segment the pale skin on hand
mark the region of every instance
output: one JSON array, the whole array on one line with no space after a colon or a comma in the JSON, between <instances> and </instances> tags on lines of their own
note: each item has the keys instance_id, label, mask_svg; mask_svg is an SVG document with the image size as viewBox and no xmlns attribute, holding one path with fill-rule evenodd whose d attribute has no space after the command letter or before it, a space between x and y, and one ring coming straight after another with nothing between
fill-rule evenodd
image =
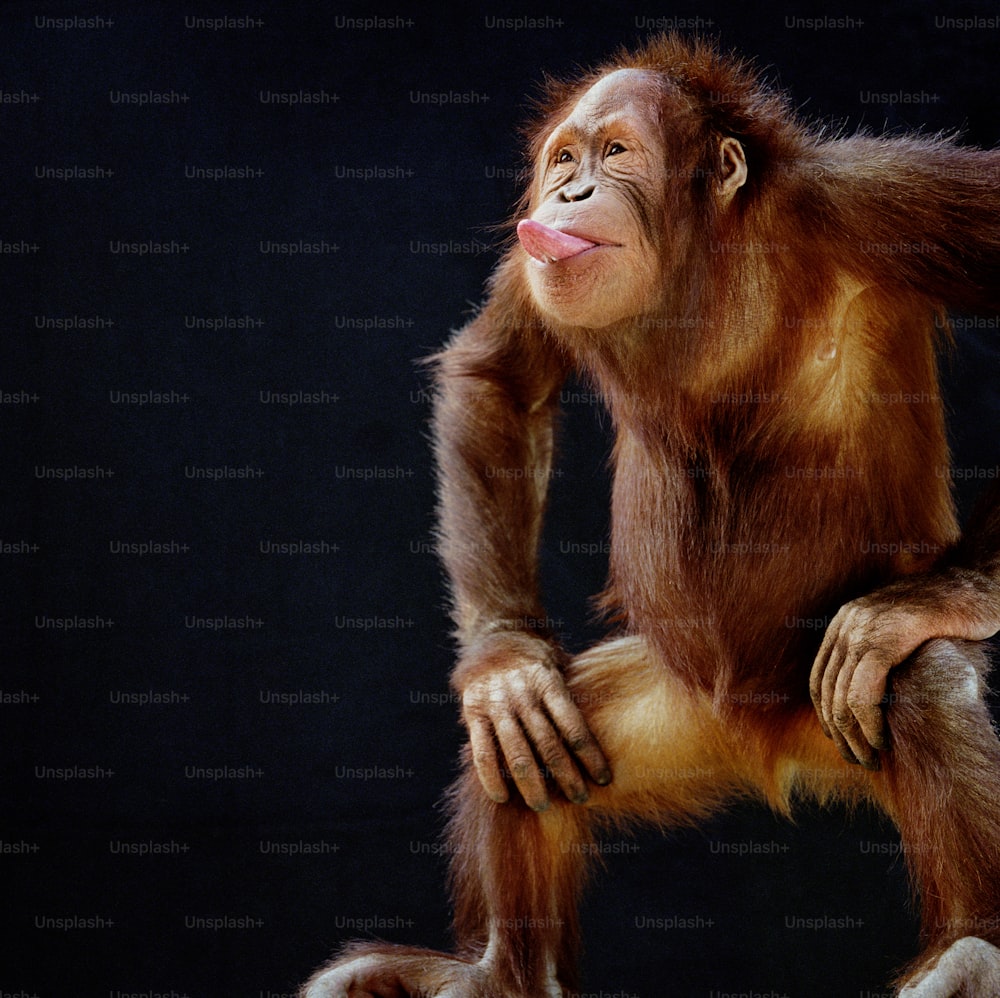
<instances>
[{"instance_id":1,"label":"pale skin on hand","mask_svg":"<svg viewBox=\"0 0 1000 998\"><path fill-rule=\"evenodd\" d=\"M953 599L944 590L932 606L913 602L913 594L919 595L918 582L904 580L845 604L830 623L810 674L810 694L823 730L834 741L844 759L874 770L879 768L878 752L889 750L890 744L883 708L890 672L930 639L944 636L979 641L991 637L997 630L996 598L983 597L969 613L949 611L948 606L961 596L961 582L957 582ZM995 586L987 581L984 590L991 590Z\"/></svg>"},{"instance_id":2,"label":"pale skin on hand","mask_svg":"<svg viewBox=\"0 0 1000 998\"><path fill-rule=\"evenodd\" d=\"M891 669L903 661L925 641L937 635L927 632L926 619L873 597L864 597L842 607L829 626L811 672L810 691L824 733L834 740L841 754L847 761L859 763L869 769L878 769L878 752L889 748L882 705Z\"/></svg>"},{"instance_id":3,"label":"pale skin on hand","mask_svg":"<svg viewBox=\"0 0 1000 998\"><path fill-rule=\"evenodd\" d=\"M580 766L599 786L609 783L612 775L607 761L572 699L558 670L540 660L473 680L463 693L463 715L469 731L476 770L489 798L500 804L509 800L509 791L501 767L501 759L523 799L535 810L545 810L551 802L544 778L546 772L570 802L585 803L589 796ZM963 615L914 609L904 598L910 585L904 582L845 604L830 623L810 674L810 692L823 730L835 743L844 759L877 770L879 752L890 748L883 707L890 672L927 641L944 635L984 641L997 630L989 614L973 621Z\"/></svg>"},{"instance_id":4,"label":"pale skin on hand","mask_svg":"<svg viewBox=\"0 0 1000 998\"><path fill-rule=\"evenodd\" d=\"M607 760L571 696L559 671L540 660L472 680L463 692L463 716L469 732L473 759L478 777L490 799L500 804L509 801L509 789L501 768L501 761L525 802L535 811L547 810L551 798L543 774L547 774L570 802L585 803L590 795L581 768L599 786L609 783L612 775Z\"/></svg>"}]
</instances>

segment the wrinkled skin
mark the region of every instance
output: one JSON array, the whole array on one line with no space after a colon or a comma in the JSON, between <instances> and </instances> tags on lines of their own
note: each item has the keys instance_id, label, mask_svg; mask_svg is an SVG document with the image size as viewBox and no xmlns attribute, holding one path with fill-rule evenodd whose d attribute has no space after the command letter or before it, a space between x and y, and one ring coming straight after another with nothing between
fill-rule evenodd
<instances>
[{"instance_id":1,"label":"wrinkled skin","mask_svg":"<svg viewBox=\"0 0 1000 998\"><path fill-rule=\"evenodd\" d=\"M988 639L997 632L1000 615L1000 598L996 581L978 571L949 571L936 577L905 579L844 605L829 625L810 675L810 693L825 733L834 740L844 759L877 770L879 752L889 750L890 741L884 718L884 705L890 672L927 641L940 637L955 637L976 641Z\"/></svg>"}]
</instances>

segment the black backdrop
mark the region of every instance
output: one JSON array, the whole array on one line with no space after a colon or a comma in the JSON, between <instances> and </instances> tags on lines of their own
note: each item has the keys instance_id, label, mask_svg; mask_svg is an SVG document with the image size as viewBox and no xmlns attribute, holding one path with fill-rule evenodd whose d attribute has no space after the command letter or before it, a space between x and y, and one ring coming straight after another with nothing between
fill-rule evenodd
<instances>
[{"instance_id":1,"label":"black backdrop","mask_svg":"<svg viewBox=\"0 0 1000 998\"><path fill-rule=\"evenodd\" d=\"M564 74L677 18L759 58L808 114L875 128L964 129L968 141L991 147L1000 137L996 26L943 20L990 15L990 5L886 4L874 15L856 7L765 10L743 3L518 8L541 24L515 27L491 6L310 10L308 5L6 4L0 10L0 274L5 305L0 353L0 416L4 429L0 566L3 582L2 770L0 995L285 996L341 940L362 935L443 946L448 923L436 801L453 774L461 734L447 690L450 650L440 573L431 549L433 487L426 440L427 388L415 363L465 319L495 259L495 229L517 196L517 123L543 70ZM642 996L883 994L889 970L914 953L915 933L894 833L874 816L802 811L794 828L747 804L695 831L607 842L607 870L586 897L586 994ZM602 584L606 522L606 428L595 408L570 402L543 561L550 610L575 648L593 638L585 598ZM958 353L945 365L957 464L971 480L996 472L996 316L960 328ZM962 481L963 509L976 482Z\"/></svg>"}]
</instances>

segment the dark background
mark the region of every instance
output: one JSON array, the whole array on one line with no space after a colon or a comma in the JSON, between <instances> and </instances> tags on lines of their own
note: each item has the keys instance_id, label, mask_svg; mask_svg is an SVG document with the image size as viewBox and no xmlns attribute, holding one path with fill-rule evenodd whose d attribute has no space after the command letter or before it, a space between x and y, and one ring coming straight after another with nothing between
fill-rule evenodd
<instances>
[{"instance_id":1,"label":"dark background","mask_svg":"<svg viewBox=\"0 0 1000 998\"><path fill-rule=\"evenodd\" d=\"M654 18L700 18L700 28L766 65L806 114L856 127L962 129L968 142L992 147L1000 139L999 28L945 26L939 17L993 14L992 4L767 9L741 4L417 8L387 6L373 13L400 23L365 30L344 19L374 14L351 4L318 13L304 5L4 4L0 11L0 275L4 304L0 345L3 626L0 995L286 996L342 940L363 935L446 946L448 916L437 804L462 738L446 688L451 656L441 576L431 548L433 486L426 435L428 388L415 364L467 317L496 258L496 230L517 196L517 126L543 70L564 75L648 34ZM696 831L608 841L607 869L586 897L585 993L650 998L748 992L792 996L885 994L888 973L915 952L915 927L893 831L873 816L801 810L795 828L748 804ZM586 598L602 584L604 556L572 553L605 540L607 430L596 408L569 403L543 559L549 610L576 649L592 639ZM945 366L957 465L969 479L996 471L998 316L985 316L986 332L959 329L959 350ZM791 17L855 17L854 27L801 27ZM843 929L789 929L792 918L846 919ZM510 14L550 19L539 29L491 26ZM210 28L187 18L249 16L256 24ZM694 918L697 928L652 930L645 919ZM173 94L172 103L125 104L119 94ZM321 99L292 106L260 98L302 91ZM915 103L873 103L867 94L920 94ZM167 244L170 253L122 253L129 243ZM319 244L318 254L273 250L281 244ZM104 18L97 27L35 18ZM314 553L280 553L272 546L300 542Z\"/></svg>"}]
</instances>

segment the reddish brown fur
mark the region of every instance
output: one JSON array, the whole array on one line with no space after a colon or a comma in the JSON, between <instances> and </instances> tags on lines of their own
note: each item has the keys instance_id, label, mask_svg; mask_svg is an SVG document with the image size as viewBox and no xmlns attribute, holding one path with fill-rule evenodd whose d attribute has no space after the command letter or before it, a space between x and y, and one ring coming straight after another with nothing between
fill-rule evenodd
<instances>
[{"instance_id":1,"label":"reddish brown fur","mask_svg":"<svg viewBox=\"0 0 1000 998\"><path fill-rule=\"evenodd\" d=\"M428 954L428 975L411 987L413 955L387 952L377 995L432 993L450 973L464 981L462 995L540 995L554 966L564 987L574 982L577 901L595 822L695 822L737 796L755 796L786 812L796 796L878 801L897 822L922 905L924 962L966 934L1000 943L1000 750L981 696L982 656L967 642L933 642L895 671L887 716L892 745L875 774L847 764L821 730L809 699L808 676L823 631L812 626L855 598L901 578L897 604L937 623L927 633L962 637L973 620L986 635L999 614L1000 516L986 508L961 544L945 467L949 463L934 353L944 307L1000 307L1000 156L934 138L833 137L801 123L751 68L704 45L666 36L568 83L550 82L527 140L533 166L550 134L598 79L619 68L657 73L660 121L669 125L663 217L643 219L663 265L662 294L610 329L568 327L541 314L524 279L522 248L512 244L492 279L485 307L435 360L438 394L434 430L441 481L441 553L450 576L460 657L452 683L464 695L495 677L513 676L497 695L525 718L548 681L561 673L615 773L610 786L592 786L586 809L555 795L549 810L535 814L516 793L507 804L488 799L470 762L451 795L456 931L464 963ZM602 603L625 637L569 662L547 628L537 586L537 555L559 389L573 368L585 372L607 401L615 426L611 577ZM719 142L729 135L745 150L748 180L728 207L719 202ZM517 217L532 215L538 203L538 179L525 194ZM562 735L574 751L584 744L583 730ZM904 392L918 403L885 405ZM651 781L644 766L668 775Z\"/></svg>"}]
</instances>

